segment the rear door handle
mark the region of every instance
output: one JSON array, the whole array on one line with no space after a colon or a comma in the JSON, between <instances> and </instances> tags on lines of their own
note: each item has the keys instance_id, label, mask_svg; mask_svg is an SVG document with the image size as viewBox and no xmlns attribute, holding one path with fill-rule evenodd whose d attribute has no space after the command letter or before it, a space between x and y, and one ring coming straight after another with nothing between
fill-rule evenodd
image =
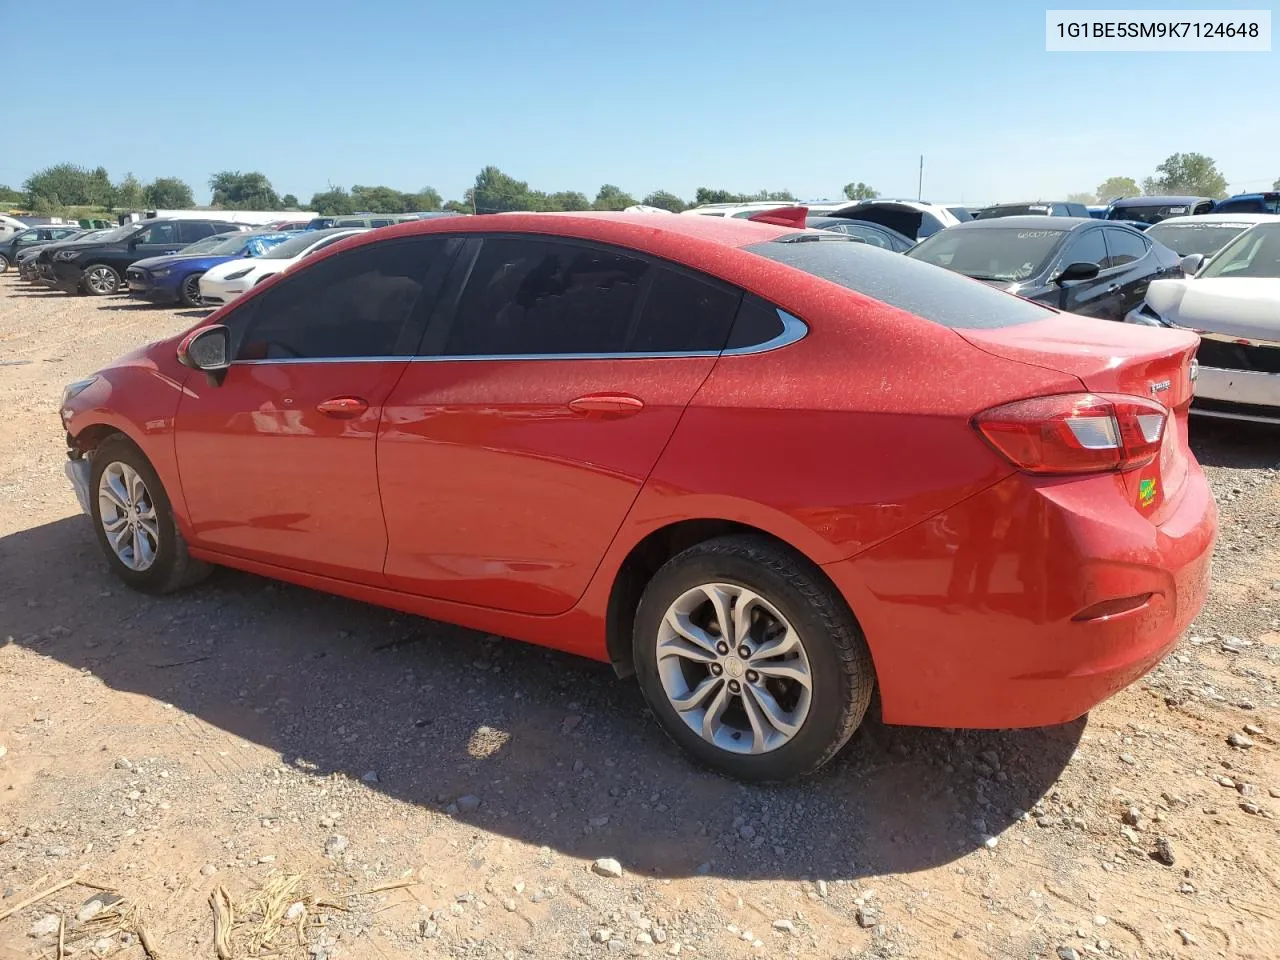
<instances>
[{"instance_id":1,"label":"rear door handle","mask_svg":"<svg viewBox=\"0 0 1280 960\"><path fill-rule=\"evenodd\" d=\"M567 406L574 412L583 416L612 419L630 416L639 413L644 407L643 401L636 397L621 393L599 393L582 396L570 401Z\"/></svg>"},{"instance_id":2,"label":"rear door handle","mask_svg":"<svg viewBox=\"0 0 1280 960\"><path fill-rule=\"evenodd\" d=\"M332 398L319 403L316 408L320 412L338 419L350 419L358 416L367 411L369 406L368 402L360 398L347 396Z\"/></svg>"}]
</instances>

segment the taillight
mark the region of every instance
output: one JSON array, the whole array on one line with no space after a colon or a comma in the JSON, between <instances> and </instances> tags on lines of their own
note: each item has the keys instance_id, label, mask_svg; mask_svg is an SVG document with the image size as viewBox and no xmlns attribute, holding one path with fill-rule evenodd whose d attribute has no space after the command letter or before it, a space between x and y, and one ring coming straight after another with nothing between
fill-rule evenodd
<instances>
[{"instance_id":1,"label":"taillight","mask_svg":"<svg viewBox=\"0 0 1280 960\"><path fill-rule=\"evenodd\" d=\"M974 425L990 444L1022 471L1039 474L1073 474L1136 469L1153 461L1158 455L1168 415L1166 408L1152 400L1134 396L1084 393L1042 397L1017 401L982 412L974 418Z\"/></svg>"}]
</instances>

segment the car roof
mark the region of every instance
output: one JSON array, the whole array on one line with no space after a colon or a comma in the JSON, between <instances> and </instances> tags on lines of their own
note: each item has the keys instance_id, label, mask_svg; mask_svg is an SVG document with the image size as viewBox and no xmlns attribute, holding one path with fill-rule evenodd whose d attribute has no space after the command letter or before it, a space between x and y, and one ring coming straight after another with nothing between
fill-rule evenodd
<instances>
[{"instance_id":1,"label":"car roof","mask_svg":"<svg viewBox=\"0 0 1280 960\"><path fill-rule=\"evenodd\" d=\"M1132 197L1120 198L1112 202L1111 206L1151 206L1195 203L1213 199L1208 197L1200 196L1166 195L1148 195Z\"/></svg>"},{"instance_id":2,"label":"car roof","mask_svg":"<svg viewBox=\"0 0 1280 960\"><path fill-rule=\"evenodd\" d=\"M1280 215L1261 213L1231 213L1215 213L1196 215L1187 215L1168 218L1153 226L1176 225L1185 224L1189 225L1206 223L1207 224L1220 223L1251 224L1280 220Z\"/></svg>"},{"instance_id":3,"label":"car roof","mask_svg":"<svg viewBox=\"0 0 1280 960\"><path fill-rule=\"evenodd\" d=\"M469 217L417 220L381 229L380 236L400 236L432 232L493 232L550 233L609 242L638 245L642 249L641 234L660 234L707 241L737 247L774 239L793 229L739 218L699 217L659 217L646 213L581 211L569 213L531 213L485 214ZM789 206L781 203L769 209Z\"/></svg>"},{"instance_id":4,"label":"car roof","mask_svg":"<svg viewBox=\"0 0 1280 960\"><path fill-rule=\"evenodd\" d=\"M966 221L954 226L948 227L946 232L962 229L966 230L997 229L1046 229L1068 231L1088 225L1102 225L1103 221L1088 217L1071 217L1040 215L1022 215L1016 216Z\"/></svg>"},{"instance_id":5,"label":"car roof","mask_svg":"<svg viewBox=\"0 0 1280 960\"><path fill-rule=\"evenodd\" d=\"M1220 203L1236 200L1259 199L1271 199L1280 198L1280 192L1276 191L1262 191L1256 192L1236 194L1223 199Z\"/></svg>"}]
</instances>

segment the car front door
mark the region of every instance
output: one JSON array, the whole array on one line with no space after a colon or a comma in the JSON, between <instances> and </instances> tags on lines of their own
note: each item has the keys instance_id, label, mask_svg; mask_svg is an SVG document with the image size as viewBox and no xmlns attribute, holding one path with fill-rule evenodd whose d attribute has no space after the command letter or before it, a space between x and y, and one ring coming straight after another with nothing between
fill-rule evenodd
<instances>
[{"instance_id":1,"label":"car front door","mask_svg":"<svg viewBox=\"0 0 1280 960\"><path fill-rule=\"evenodd\" d=\"M1108 252L1108 274L1113 277L1112 283L1118 287L1118 302L1113 319L1123 319L1128 312L1143 302L1150 282L1160 271L1159 265L1150 254L1151 242L1137 232L1113 227L1103 228Z\"/></svg>"},{"instance_id":2,"label":"car front door","mask_svg":"<svg viewBox=\"0 0 1280 960\"><path fill-rule=\"evenodd\" d=\"M389 397L378 441L378 468L389 539L386 572L389 586L421 595L531 614L551 615L567 611L578 601L695 391L707 377L725 343L742 292L714 280L614 248L543 237L488 237L471 240L444 292L421 352Z\"/></svg>"},{"instance_id":3,"label":"car front door","mask_svg":"<svg viewBox=\"0 0 1280 960\"><path fill-rule=\"evenodd\" d=\"M380 585L387 544L375 462L377 430L384 404L419 341L434 285L443 280L451 241L438 237L415 237L367 246L316 262L233 309L225 320L232 334L234 360L220 386L193 375L186 382L174 425L179 471L194 535L199 544L222 553L350 581Z\"/></svg>"},{"instance_id":4,"label":"car front door","mask_svg":"<svg viewBox=\"0 0 1280 960\"><path fill-rule=\"evenodd\" d=\"M1069 281L1063 285L1060 302L1051 304L1069 312L1104 318L1112 318L1118 309L1119 293L1116 276L1107 270L1107 250L1103 236L1103 227L1087 228L1069 238L1060 259L1053 269L1054 275L1070 264L1080 262L1095 264L1099 267L1099 275L1091 280Z\"/></svg>"},{"instance_id":5,"label":"car front door","mask_svg":"<svg viewBox=\"0 0 1280 960\"><path fill-rule=\"evenodd\" d=\"M127 250L114 257L113 264L123 276L124 268L141 259L172 254L177 252L182 246L176 221L155 222L148 226L129 240L127 244Z\"/></svg>"}]
</instances>

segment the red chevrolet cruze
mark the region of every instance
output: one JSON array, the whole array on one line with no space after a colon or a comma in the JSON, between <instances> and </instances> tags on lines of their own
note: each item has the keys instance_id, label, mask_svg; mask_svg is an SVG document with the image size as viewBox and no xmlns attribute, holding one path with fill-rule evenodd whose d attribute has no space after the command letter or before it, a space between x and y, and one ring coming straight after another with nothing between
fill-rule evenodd
<instances>
[{"instance_id":1,"label":"red chevrolet cruze","mask_svg":"<svg viewBox=\"0 0 1280 960\"><path fill-rule=\"evenodd\" d=\"M1153 667L1197 613L1206 592L1217 511L1186 438L1195 336L1060 314L954 273L832 234L764 223L682 216L545 214L428 220L355 237L257 289L181 337L146 347L67 389L60 412L70 444L68 471L115 573L137 589L159 593L193 583L217 563L606 661L637 678L665 731L700 760L744 780L781 780L812 771L834 755L860 723L878 686L886 723L970 727L1037 726L1073 720Z\"/></svg>"}]
</instances>

